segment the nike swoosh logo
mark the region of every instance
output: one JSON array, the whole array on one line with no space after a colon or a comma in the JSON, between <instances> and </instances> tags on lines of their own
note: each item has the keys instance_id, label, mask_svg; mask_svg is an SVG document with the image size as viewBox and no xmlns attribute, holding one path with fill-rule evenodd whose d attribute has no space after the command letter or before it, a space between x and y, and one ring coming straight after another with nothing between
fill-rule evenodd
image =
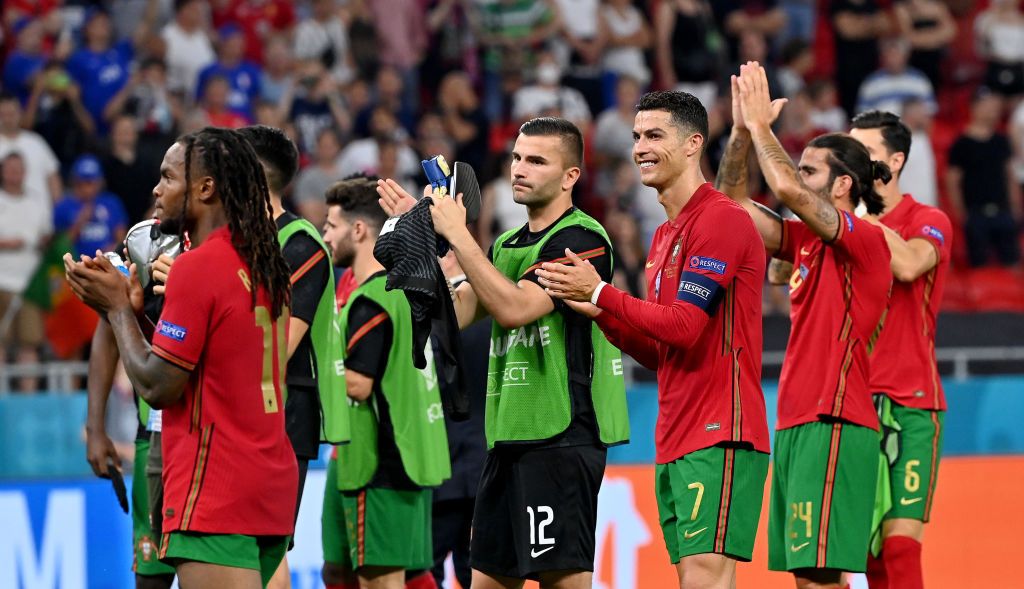
<instances>
[{"instance_id":1,"label":"nike swoosh logo","mask_svg":"<svg viewBox=\"0 0 1024 589\"><path fill-rule=\"evenodd\" d=\"M800 251L801 255L806 256L810 255L811 252L802 247L801 247Z\"/></svg>"},{"instance_id":2,"label":"nike swoosh logo","mask_svg":"<svg viewBox=\"0 0 1024 589\"><path fill-rule=\"evenodd\" d=\"M553 546L549 546L549 547L539 551L531 549L531 556L532 558L536 558L541 555L553 549L555 547Z\"/></svg>"},{"instance_id":3,"label":"nike swoosh logo","mask_svg":"<svg viewBox=\"0 0 1024 589\"><path fill-rule=\"evenodd\" d=\"M913 504L922 501L924 497L919 497L911 499L905 497L901 497L900 502L904 506Z\"/></svg>"},{"instance_id":4,"label":"nike swoosh logo","mask_svg":"<svg viewBox=\"0 0 1024 589\"><path fill-rule=\"evenodd\" d=\"M808 546L811 542L805 542L799 545L791 545L790 549L791 549L792 552L797 552Z\"/></svg>"},{"instance_id":5,"label":"nike swoosh logo","mask_svg":"<svg viewBox=\"0 0 1024 589\"><path fill-rule=\"evenodd\" d=\"M698 530L692 532L690 531L684 531L684 539L688 540L702 533L707 530L707 526Z\"/></svg>"},{"instance_id":6,"label":"nike swoosh logo","mask_svg":"<svg viewBox=\"0 0 1024 589\"><path fill-rule=\"evenodd\" d=\"M653 260L646 262L645 268L647 268L648 269L653 267L654 266L654 262Z\"/></svg>"}]
</instances>

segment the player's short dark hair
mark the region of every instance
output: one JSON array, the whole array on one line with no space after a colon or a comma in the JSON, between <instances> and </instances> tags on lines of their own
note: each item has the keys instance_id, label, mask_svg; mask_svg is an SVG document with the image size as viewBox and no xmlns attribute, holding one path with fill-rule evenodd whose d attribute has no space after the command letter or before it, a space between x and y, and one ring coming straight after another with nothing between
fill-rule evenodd
<instances>
[{"instance_id":1,"label":"player's short dark hair","mask_svg":"<svg viewBox=\"0 0 1024 589\"><path fill-rule=\"evenodd\" d=\"M374 176L354 175L337 181L328 188L325 195L328 206L339 206L346 214L363 220L373 227L378 234L388 217L378 202L379 197L376 191L378 177Z\"/></svg>"},{"instance_id":2,"label":"player's short dark hair","mask_svg":"<svg viewBox=\"0 0 1024 589\"><path fill-rule=\"evenodd\" d=\"M885 163L872 160L865 146L848 134L840 133L829 133L813 138L806 147L825 149L829 151L828 163L830 170L829 184L831 185L838 176L846 175L852 179L851 196L854 207L864 202L869 213L875 215L880 214L884 209L884 200L874 189L873 181L877 179L887 183L892 179L891 171Z\"/></svg>"},{"instance_id":3,"label":"player's short dark hair","mask_svg":"<svg viewBox=\"0 0 1024 589\"><path fill-rule=\"evenodd\" d=\"M263 125L252 125L237 130L252 146L265 170L268 184L271 191L279 195L292 181L298 169L298 151L293 141L280 129Z\"/></svg>"},{"instance_id":4,"label":"player's short dark hair","mask_svg":"<svg viewBox=\"0 0 1024 589\"><path fill-rule=\"evenodd\" d=\"M708 118L707 112L701 101L691 94L680 91L656 91L644 94L636 108L638 112L660 110L668 112L674 125L685 133L699 133L704 139L704 145L706 145L709 137Z\"/></svg>"},{"instance_id":5,"label":"player's short dark hair","mask_svg":"<svg viewBox=\"0 0 1024 589\"><path fill-rule=\"evenodd\" d=\"M538 117L523 123L519 130L522 135L531 136L558 136L561 140L563 148L564 162L568 167L583 167L583 142L582 133L576 125L564 118L552 117Z\"/></svg>"},{"instance_id":6,"label":"player's short dark hair","mask_svg":"<svg viewBox=\"0 0 1024 589\"><path fill-rule=\"evenodd\" d=\"M910 129L900 119L895 113L877 110L871 110L859 114L852 119L850 128L859 129L877 129L881 132L883 143L891 154L899 152L904 154L904 163L909 158L912 136Z\"/></svg>"},{"instance_id":7,"label":"player's short dark hair","mask_svg":"<svg viewBox=\"0 0 1024 589\"><path fill-rule=\"evenodd\" d=\"M15 101L20 105L20 101L18 97L14 94L9 92L4 91L0 93L0 103L10 102Z\"/></svg>"}]
</instances>

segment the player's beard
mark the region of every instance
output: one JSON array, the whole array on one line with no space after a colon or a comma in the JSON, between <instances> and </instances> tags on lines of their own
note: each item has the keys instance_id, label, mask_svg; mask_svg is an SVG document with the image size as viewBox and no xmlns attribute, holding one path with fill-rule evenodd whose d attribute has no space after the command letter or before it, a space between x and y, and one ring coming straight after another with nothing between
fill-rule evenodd
<instances>
[{"instance_id":1,"label":"player's beard","mask_svg":"<svg viewBox=\"0 0 1024 589\"><path fill-rule=\"evenodd\" d=\"M179 217L170 217L165 220L160 220L157 226L160 232L165 235L178 236L181 232L181 222Z\"/></svg>"}]
</instances>

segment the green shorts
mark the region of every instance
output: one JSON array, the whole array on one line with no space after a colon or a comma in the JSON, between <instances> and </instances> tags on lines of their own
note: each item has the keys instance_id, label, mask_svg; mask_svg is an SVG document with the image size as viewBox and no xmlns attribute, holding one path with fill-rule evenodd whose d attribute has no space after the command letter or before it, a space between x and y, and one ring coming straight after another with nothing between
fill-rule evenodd
<instances>
[{"instance_id":1,"label":"green shorts","mask_svg":"<svg viewBox=\"0 0 1024 589\"><path fill-rule=\"evenodd\" d=\"M133 466L131 506L133 529L133 543L134 549L133 570L136 574L146 576L173 575L175 569L159 561L159 536L153 532L150 520L149 494L145 471L150 445L149 440L135 440L135 457Z\"/></svg>"},{"instance_id":2,"label":"green shorts","mask_svg":"<svg viewBox=\"0 0 1024 589\"><path fill-rule=\"evenodd\" d=\"M289 540L289 536L252 536L232 534L210 534L174 531L163 536L161 548L161 559L174 567L186 561L194 561L232 567L258 570L261 577L264 588L274 574L287 551Z\"/></svg>"},{"instance_id":3,"label":"green shorts","mask_svg":"<svg viewBox=\"0 0 1024 589\"><path fill-rule=\"evenodd\" d=\"M805 568L827 568L862 573L866 566L879 461L879 433L872 429L847 423L812 422L776 432L769 517L769 569L784 571Z\"/></svg>"},{"instance_id":4,"label":"green shorts","mask_svg":"<svg viewBox=\"0 0 1024 589\"><path fill-rule=\"evenodd\" d=\"M346 534L350 561L355 569L365 566L398 567L406 570L431 568L433 564L432 529L432 491L428 489L412 490L396 490L384 488L367 488L360 491L341 493L342 520Z\"/></svg>"},{"instance_id":5,"label":"green shorts","mask_svg":"<svg viewBox=\"0 0 1024 589\"><path fill-rule=\"evenodd\" d=\"M937 480L941 451L944 418L945 412L911 408L891 402L891 412L900 429L896 434L899 449L897 461L890 466L890 482L892 507L884 519L905 518L927 522L930 516Z\"/></svg>"},{"instance_id":6,"label":"green shorts","mask_svg":"<svg viewBox=\"0 0 1024 589\"><path fill-rule=\"evenodd\" d=\"M671 562L676 564L682 557L704 553L719 553L744 562L751 559L762 504L769 459L767 454L753 450L716 446L696 451L667 464L657 464L655 470L655 483L660 523Z\"/></svg>"},{"instance_id":7,"label":"green shorts","mask_svg":"<svg viewBox=\"0 0 1024 589\"><path fill-rule=\"evenodd\" d=\"M346 525L343 517L342 494L337 485L337 459L332 458L328 462L322 512L322 526L321 530L323 558L325 562L339 565L349 570L354 570L349 549L348 535L345 529Z\"/></svg>"}]
</instances>

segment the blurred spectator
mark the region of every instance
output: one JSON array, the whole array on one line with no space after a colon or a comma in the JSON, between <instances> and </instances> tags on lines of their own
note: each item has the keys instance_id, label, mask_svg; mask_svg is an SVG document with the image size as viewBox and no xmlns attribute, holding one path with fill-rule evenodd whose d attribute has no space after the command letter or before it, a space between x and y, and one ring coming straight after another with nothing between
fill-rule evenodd
<instances>
[{"instance_id":1,"label":"blurred spectator","mask_svg":"<svg viewBox=\"0 0 1024 589\"><path fill-rule=\"evenodd\" d=\"M403 164L404 149L409 149L405 145L391 139L381 139L377 142L377 161L375 166L366 170L367 175L375 175L381 178L389 178L395 180L410 194L420 194L422 185L417 179L419 170L415 170L411 167ZM451 143L444 137L434 137L423 142L424 154L424 159L438 155L443 155L450 163L452 154L451 149Z\"/></svg>"},{"instance_id":2,"label":"blurred spectator","mask_svg":"<svg viewBox=\"0 0 1024 589\"><path fill-rule=\"evenodd\" d=\"M40 194L48 196L47 202L49 206L61 196L63 190L58 160L46 141L39 134L21 128L22 109L17 97L9 94L0 94L0 159L13 151L20 153L24 159L26 191L30 194Z\"/></svg>"},{"instance_id":3,"label":"blurred spectator","mask_svg":"<svg viewBox=\"0 0 1024 589\"><path fill-rule=\"evenodd\" d=\"M651 81L651 73L643 53L652 47L653 36L647 16L628 0L606 0L601 10L602 24L607 32L607 47L604 53L603 62L603 69L618 76L628 75L637 80L642 88L648 87Z\"/></svg>"},{"instance_id":4,"label":"blurred spectator","mask_svg":"<svg viewBox=\"0 0 1024 589\"><path fill-rule=\"evenodd\" d=\"M326 68L317 60L309 60L300 65L298 82L291 86L286 92L279 106L282 120L290 120L295 126L299 140L297 144L302 153L311 154L315 151L317 138L321 130L332 127L344 132L351 128L351 117L341 100L336 80Z\"/></svg>"},{"instance_id":5,"label":"blurred spectator","mask_svg":"<svg viewBox=\"0 0 1024 589\"><path fill-rule=\"evenodd\" d=\"M890 22L888 17L880 7L877 0L834 0L828 4L834 30L835 60L835 74L839 96L839 103L845 112L854 112L858 92L864 79L878 67L878 40L890 32Z\"/></svg>"},{"instance_id":6,"label":"blurred spectator","mask_svg":"<svg viewBox=\"0 0 1024 589\"><path fill-rule=\"evenodd\" d=\"M706 108L712 108L717 98L717 81L724 57L723 39L716 26L711 6L706 0L666 0L659 5L655 18L655 55L658 72L662 85L668 88L685 91L697 97Z\"/></svg>"},{"instance_id":7,"label":"blurred spectator","mask_svg":"<svg viewBox=\"0 0 1024 589\"><path fill-rule=\"evenodd\" d=\"M172 91L188 97L194 96L198 73L216 58L208 33L203 1L199 0L175 0L175 19L163 28L161 34L166 46L164 60L167 66L167 87Z\"/></svg>"},{"instance_id":8,"label":"blurred spectator","mask_svg":"<svg viewBox=\"0 0 1024 589\"><path fill-rule=\"evenodd\" d=\"M398 70L392 66L381 65L375 75L372 96L365 108L357 114L354 126L354 132L358 135L368 135L369 116L375 107L384 107L394 113L402 127L410 133L416 128L418 112L409 106L404 100L404 86L405 82Z\"/></svg>"},{"instance_id":9,"label":"blurred spectator","mask_svg":"<svg viewBox=\"0 0 1024 589\"><path fill-rule=\"evenodd\" d=\"M830 80L825 79L815 81L808 86L808 94L811 100L811 121L814 126L828 132L837 132L846 131L848 126L848 118L846 112L838 103L838 97L836 85Z\"/></svg>"},{"instance_id":10,"label":"blurred spectator","mask_svg":"<svg viewBox=\"0 0 1024 589\"><path fill-rule=\"evenodd\" d=\"M559 26L556 14L548 0L526 0L473 2L475 10L471 13L473 26L483 50L484 110L492 122L503 120L507 113L505 81L507 77L517 75L525 68L533 65L532 51L555 34Z\"/></svg>"},{"instance_id":11,"label":"blurred spectator","mask_svg":"<svg viewBox=\"0 0 1024 589\"><path fill-rule=\"evenodd\" d=\"M54 207L54 227L56 231L66 232L73 243L76 257L83 254L93 257L98 249L104 252L120 250L119 246L125 235L129 220L119 197L103 189L103 173L100 162L95 156L87 154L80 157L74 164L71 171L71 192Z\"/></svg>"},{"instance_id":12,"label":"blurred spectator","mask_svg":"<svg viewBox=\"0 0 1024 589\"><path fill-rule=\"evenodd\" d=\"M42 250L52 231L52 221L47 193L31 194L26 179L26 161L18 152L10 152L0 160L0 366L6 363L8 346L13 343L15 347L15 360L18 364L39 362L39 348L44 340L42 311L34 303L21 297L40 263ZM24 392L36 391L38 383L35 379L25 378L18 386Z\"/></svg>"},{"instance_id":13,"label":"blurred spectator","mask_svg":"<svg viewBox=\"0 0 1024 589\"><path fill-rule=\"evenodd\" d=\"M273 104L279 103L288 89L295 83L294 68L294 61L290 44L284 36L274 35L267 40L264 52L264 64L260 80L260 99L265 102Z\"/></svg>"},{"instance_id":14,"label":"blurred spectator","mask_svg":"<svg viewBox=\"0 0 1024 589\"><path fill-rule=\"evenodd\" d=\"M856 113L872 110L888 111L900 116L904 104L908 100L922 101L933 114L937 109L934 90L927 76L920 71L908 65L910 54L910 43L903 38L897 36L880 40L880 54L881 68L868 76L862 84L858 94Z\"/></svg>"},{"instance_id":15,"label":"blurred spectator","mask_svg":"<svg viewBox=\"0 0 1024 589\"><path fill-rule=\"evenodd\" d=\"M957 26L945 2L938 0L902 0L893 4L900 36L908 40L911 48L910 65L924 73L930 81L934 89L939 90L941 82L941 65L947 49L956 36Z\"/></svg>"},{"instance_id":16,"label":"blurred spectator","mask_svg":"<svg viewBox=\"0 0 1024 589\"><path fill-rule=\"evenodd\" d=\"M293 201L298 213L317 227L323 225L327 208L324 196L328 188L336 181L342 178L337 166L337 159L341 152L341 143L336 131L329 127L321 130L318 136L313 162L300 171L297 177L293 194Z\"/></svg>"},{"instance_id":17,"label":"blurred spectator","mask_svg":"<svg viewBox=\"0 0 1024 589\"><path fill-rule=\"evenodd\" d=\"M616 104L599 115L596 123L593 143L595 164L599 166L611 160L623 160L632 161L633 138L632 133L638 103L641 95L640 83L627 75L621 75L616 82Z\"/></svg>"},{"instance_id":18,"label":"blurred spectator","mask_svg":"<svg viewBox=\"0 0 1024 589\"><path fill-rule=\"evenodd\" d=\"M1009 134L1014 151L1014 155L1016 179L1018 184L1024 186L1024 101L1021 101L1016 107L1010 117L1008 128Z\"/></svg>"},{"instance_id":19,"label":"blurred spectator","mask_svg":"<svg viewBox=\"0 0 1024 589\"><path fill-rule=\"evenodd\" d=\"M934 149L930 137L932 122L932 116L927 104L920 101L910 101L904 104L901 118L911 131L911 148L899 177L899 183L902 192L911 194L917 201L930 206L939 206L937 180L937 172Z\"/></svg>"},{"instance_id":20,"label":"blurred spectator","mask_svg":"<svg viewBox=\"0 0 1024 589\"><path fill-rule=\"evenodd\" d=\"M426 25L426 14L420 0L388 0L387 2L371 1L369 5L373 15L379 46L380 64L392 67L399 74L402 84L402 106L404 110L415 111L419 105L419 73L418 68L424 59L428 40Z\"/></svg>"},{"instance_id":21,"label":"blurred spectator","mask_svg":"<svg viewBox=\"0 0 1024 589\"><path fill-rule=\"evenodd\" d=\"M769 40L774 39L786 27L786 13L778 4L778 0L715 0L712 4L719 28L724 33L729 59L743 61L740 52L741 37L747 33L756 33Z\"/></svg>"},{"instance_id":22,"label":"blurred spectator","mask_svg":"<svg viewBox=\"0 0 1024 589\"><path fill-rule=\"evenodd\" d=\"M814 54L808 43L802 39L798 38L789 40L780 50L780 66L777 71L778 83L783 96L791 98L806 86L807 78L815 66Z\"/></svg>"},{"instance_id":23,"label":"blurred spectator","mask_svg":"<svg viewBox=\"0 0 1024 589\"><path fill-rule=\"evenodd\" d=\"M946 187L957 221L964 223L970 264L975 267L988 263L990 251L994 247L1000 263L1006 266L1015 265L1020 259L1018 228L1023 218L1020 187L1017 183L1012 164L1012 152L1008 138L997 130L1001 116L1002 98L997 94L984 89L976 94L971 106L970 120L962 135L955 141L950 150L946 180Z\"/></svg>"},{"instance_id":24,"label":"blurred spectator","mask_svg":"<svg viewBox=\"0 0 1024 589\"><path fill-rule=\"evenodd\" d=\"M299 60L318 60L334 78L339 83L346 83L352 79L354 71L345 23L340 18L334 0L311 0L311 15L300 22L295 31L295 43L294 50L295 58Z\"/></svg>"},{"instance_id":25,"label":"blurred spectator","mask_svg":"<svg viewBox=\"0 0 1024 589\"><path fill-rule=\"evenodd\" d=\"M366 0L348 0L344 10L342 20L347 26L348 49L353 69L353 81L360 78L368 80L373 78L380 64L376 26L373 18L373 14Z\"/></svg>"},{"instance_id":26,"label":"blurred spectator","mask_svg":"<svg viewBox=\"0 0 1024 589\"><path fill-rule=\"evenodd\" d=\"M768 54L769 48L765 36L757 31L751 30L742 32L738 35L737 56L737 61L727 68L719 82L721 88L730 88L730 75L738 74L740 65L750 61L756 61L763 65L768 80L770 96L785 96L784 92L778 77L778 71L771 61Z\"/></svg>"},{"instance_id":27,"label":"blurred spectator","mask_svg":"<svg viewBox=\"0 0 1024 589\"><path fill-rule=\"evenodd\" d=\"M231 109L230 104L231 88L229 80L225 77L220 75L213 75L206 80L204 90L197 106L204 115L208 125L218 127L234 129L248 125L251 121L246 116Z\"/></svg>"},{"instance_id":28,"label":"blurred spectator","mask_svg":"<svg viewBox=\"0 0 1024 589\"><path fill-rule=\"evenodd\" d=\"M79 154L93 146L96 126L92 117L82 103L80 87L70 77L60 62L50 62L36 77L22 120L22 126L32 129L45 139L60 161L62 168L67 169Z\"/></svg>"},{"instance_id":29,"label":"blurred spectator","mask_svg":"<svg viewBox=\"0 0 1024 589\"><path fill-rule=\"evenodd\" d=\"M608 229L609 235L615 255L615 262L612 283L617 287L639 298L646 298L646 285L645 270L646 252L642 242L642 235L638 224L632 212L622 206L612 207L605 217L604 224Z\"/></svg>"},{"instance_id":30,"label":"blurred spectator","mask_svg":"<svg viewBox=\"0 0 1024 589\"><path fill-rule=\"evenodd\" d=\"M579 91L561 84L562 72L553 53L543 51L539 56L534 75L534 83L518 90L513 96L512 120L517 123L539 116L560 116L574 123L586 135L591 123L591 112L585 99Z\"/></svg>"},{"instance_id":31,"label":"blurred spectator","mask_svg":"<svg viewBox=\"0 0 1024 589\"><path fill-rule=\"evenodd\" d=\"M128 83L108 104L103 115L108 124L124 113L133 116L146 144L154 143L161 153L174 133L182 117L182 108L181 99L170 91L168 84L168 71L164 62L156 58L147 58L141 62L138 70L131 77Z\"/></svg>"},{"instance_id":32,"label":"blurred spectator","mask_svg":"<svg viewBox=\"0 0 1024 589\"><path fill-rule=\"evenodd\" d=\"M779 142L794 161L799 161L803 150L810 140L826 131L815 123L813 102L808 90L802 90L791 96L788 103L782 111L778 126L778 132Z\"/></svg>"},{"instance_id":33,"label":"blurred spectator","mask_svg":"<svg viewBox=\"0 0 1024 589\"><path fill-rule=\"evenodd\" d=\"M31 92L36 74L41 71L46 60L46 55L43 50L44 31L42 21L25 16L16 21L11 28L11 33L16 39L16 49L7 55L3 70L3 86L7 91L16 95L25 105Z\"/></svg>"},{"instance_id":34,"label":"blurred spectator","mask_svg":"<svg viewBox=\"0 0 1024 589\"><path fill-rule=\"evenodd\" d=\"M488 156L488 136L489 128L488 121L468 76L462 72L451 72L444 77L441 83L437 99L437 109L441 116L445 131L455 141L455 159L466 163L481 172Z\"/></svg>"},{"instance_id":35,"label":"blurred spectator","mask_svg":"<svg viewBox=\"0 0 1024 589\"><path fill-rule=\"evenodd\" d=\"M81 88L81 99L100 133L105 133L107 126L103 116L105 107L127 83L130 75L132 62L135 52L133 43L141 43L147 34L149 23L140 23L138 33L134 39L115 42L112 25L108 13L98 9L90 9L86 14L83 30L83 46L71 54L66 64L68 72Z\"/></svg>"},{"instance_id":36,"label":"blurred spectator","mask_svg":"<svg viewBox=\"0 0 1024 589\"><path fill-rule=\"evenodd\" d=\"M984 84L993 91L1004 96L1013 96L1024 94L1024 15L1019 8L1019 0L993 0L989 8L979 14L974 23L976 41L979 55L988 62Z\"/></svg>"},{"instance_id":37,"label":"blurred spectator","mask_svg":"<svg viewBox=\"0 0 1024 589\"><path fill-rule=\"evenodd\" d=\"M134 118L130 115L124 114L115 119L111 125L109 146L101 162L105 175L107 188L122 200L130 225L149 217L153 204L152 192L159 180L160 174L159 170L160 162L139 151L139 135Z\"/></svg>"},{"instance_id":38,"label":"blurred spectator","mask_svg":"<svg viewBox=\"0 0 1024 589\"><path fill-rule=\"evenodd\" d=\"M586 100L591 113L597 113L604 110L604 97L602 89L602 62L607 42L608 32L603 25L600 9L600 0L553 0L553 4L558 11L558 19L561 24L561 33L551 45L559 62L565 71L564 84L579 91Z\"/></svg>"},{"instance_id":39,"label":"blurred spectator","mask_svg":"<svg viewBox=\"0 0 1024 589\"><path fill-rule=\"evenodd\" d=\"M373 174L380 164L379 146L381 143L394 142L398 143L397 152L397 167L399 171L397 175L406 178L418 176L420 169L420 160L414 150L404 143L409 136L400 126L394 114L388 108L380 107L374 109L370 119L371 137L350 142L342 151L338 159L339 172L342 177L358 173Z\"/></svg>"},{"instance_id":40,"label":"blurred spectator","mask_svg":"<svg viewBox=\"0 0 1024 589\"><path fill-rule=\"evenodd\" d=\"M480 241L485 247L489 247L494 241L496 237L511 229L522 227L528 220L528 214L525 206L515 201L510 171L511 167L511 154L506 152L505 157L501 158L497 173L492 180L483 187L480 216L478 221Z\"/></svg>"},{"instance_id":41,"label":"blurred spectator","mask_svg":"<svg viewBox=\"0 0 1024 589\"><path fill-rule=\"evenodd\" d=\"M256 64L264 64L264 43L268 37L289 34L296 21L294 3L288 0L212 0L211 5L211 15L213 24L218 30L228 24L235 24L241 28L245 39L245 59Z\"/></svg>"},{"instance_id":42,"label":"blurred spectator","mask_svg":"<svg viewBox=\"0 0 1024 589\"><path fill-rule=\"evenodd\" d=\"M197 83L197 97L202 96L207 82L213 77L218 76L227 80L230 88L227 104L232 111L251 119L253 102L260 96L261 69L256 64L244 59L246 39L240 27L234 24L226 24L218 30L217 59L200 71Z\"/></svg>"},{"instance_id":43,"label":"blurred spectator","mask_svg":"<svg viewBox=\"0 0 1024 589\"><path fill-rule=\"evenodd\" d=\"M426 96L433 96L439 89L439 83L446 74L453 71L462 71L474 78L478 78L480 73L476 49L476 41L473 36L469 12L472 8L467 0L428 0L426 26L430 39L426 47L424 60L420 69L422 90Z\"/></svg>"},{"instance_id":44,"label":"blurred spectator","mask_svg":"<svg viewBox=\"0 0 1024 589\"><path fill-rule=\"evenodd\" d=\"M809 44L813 44L815 37L815 31L817 24L817 2L813 0L781 0L780 4L786 16L786 26L780 33L777 40L784 43L796 40L802 40Z\"/></svg>"}]
</instances>

